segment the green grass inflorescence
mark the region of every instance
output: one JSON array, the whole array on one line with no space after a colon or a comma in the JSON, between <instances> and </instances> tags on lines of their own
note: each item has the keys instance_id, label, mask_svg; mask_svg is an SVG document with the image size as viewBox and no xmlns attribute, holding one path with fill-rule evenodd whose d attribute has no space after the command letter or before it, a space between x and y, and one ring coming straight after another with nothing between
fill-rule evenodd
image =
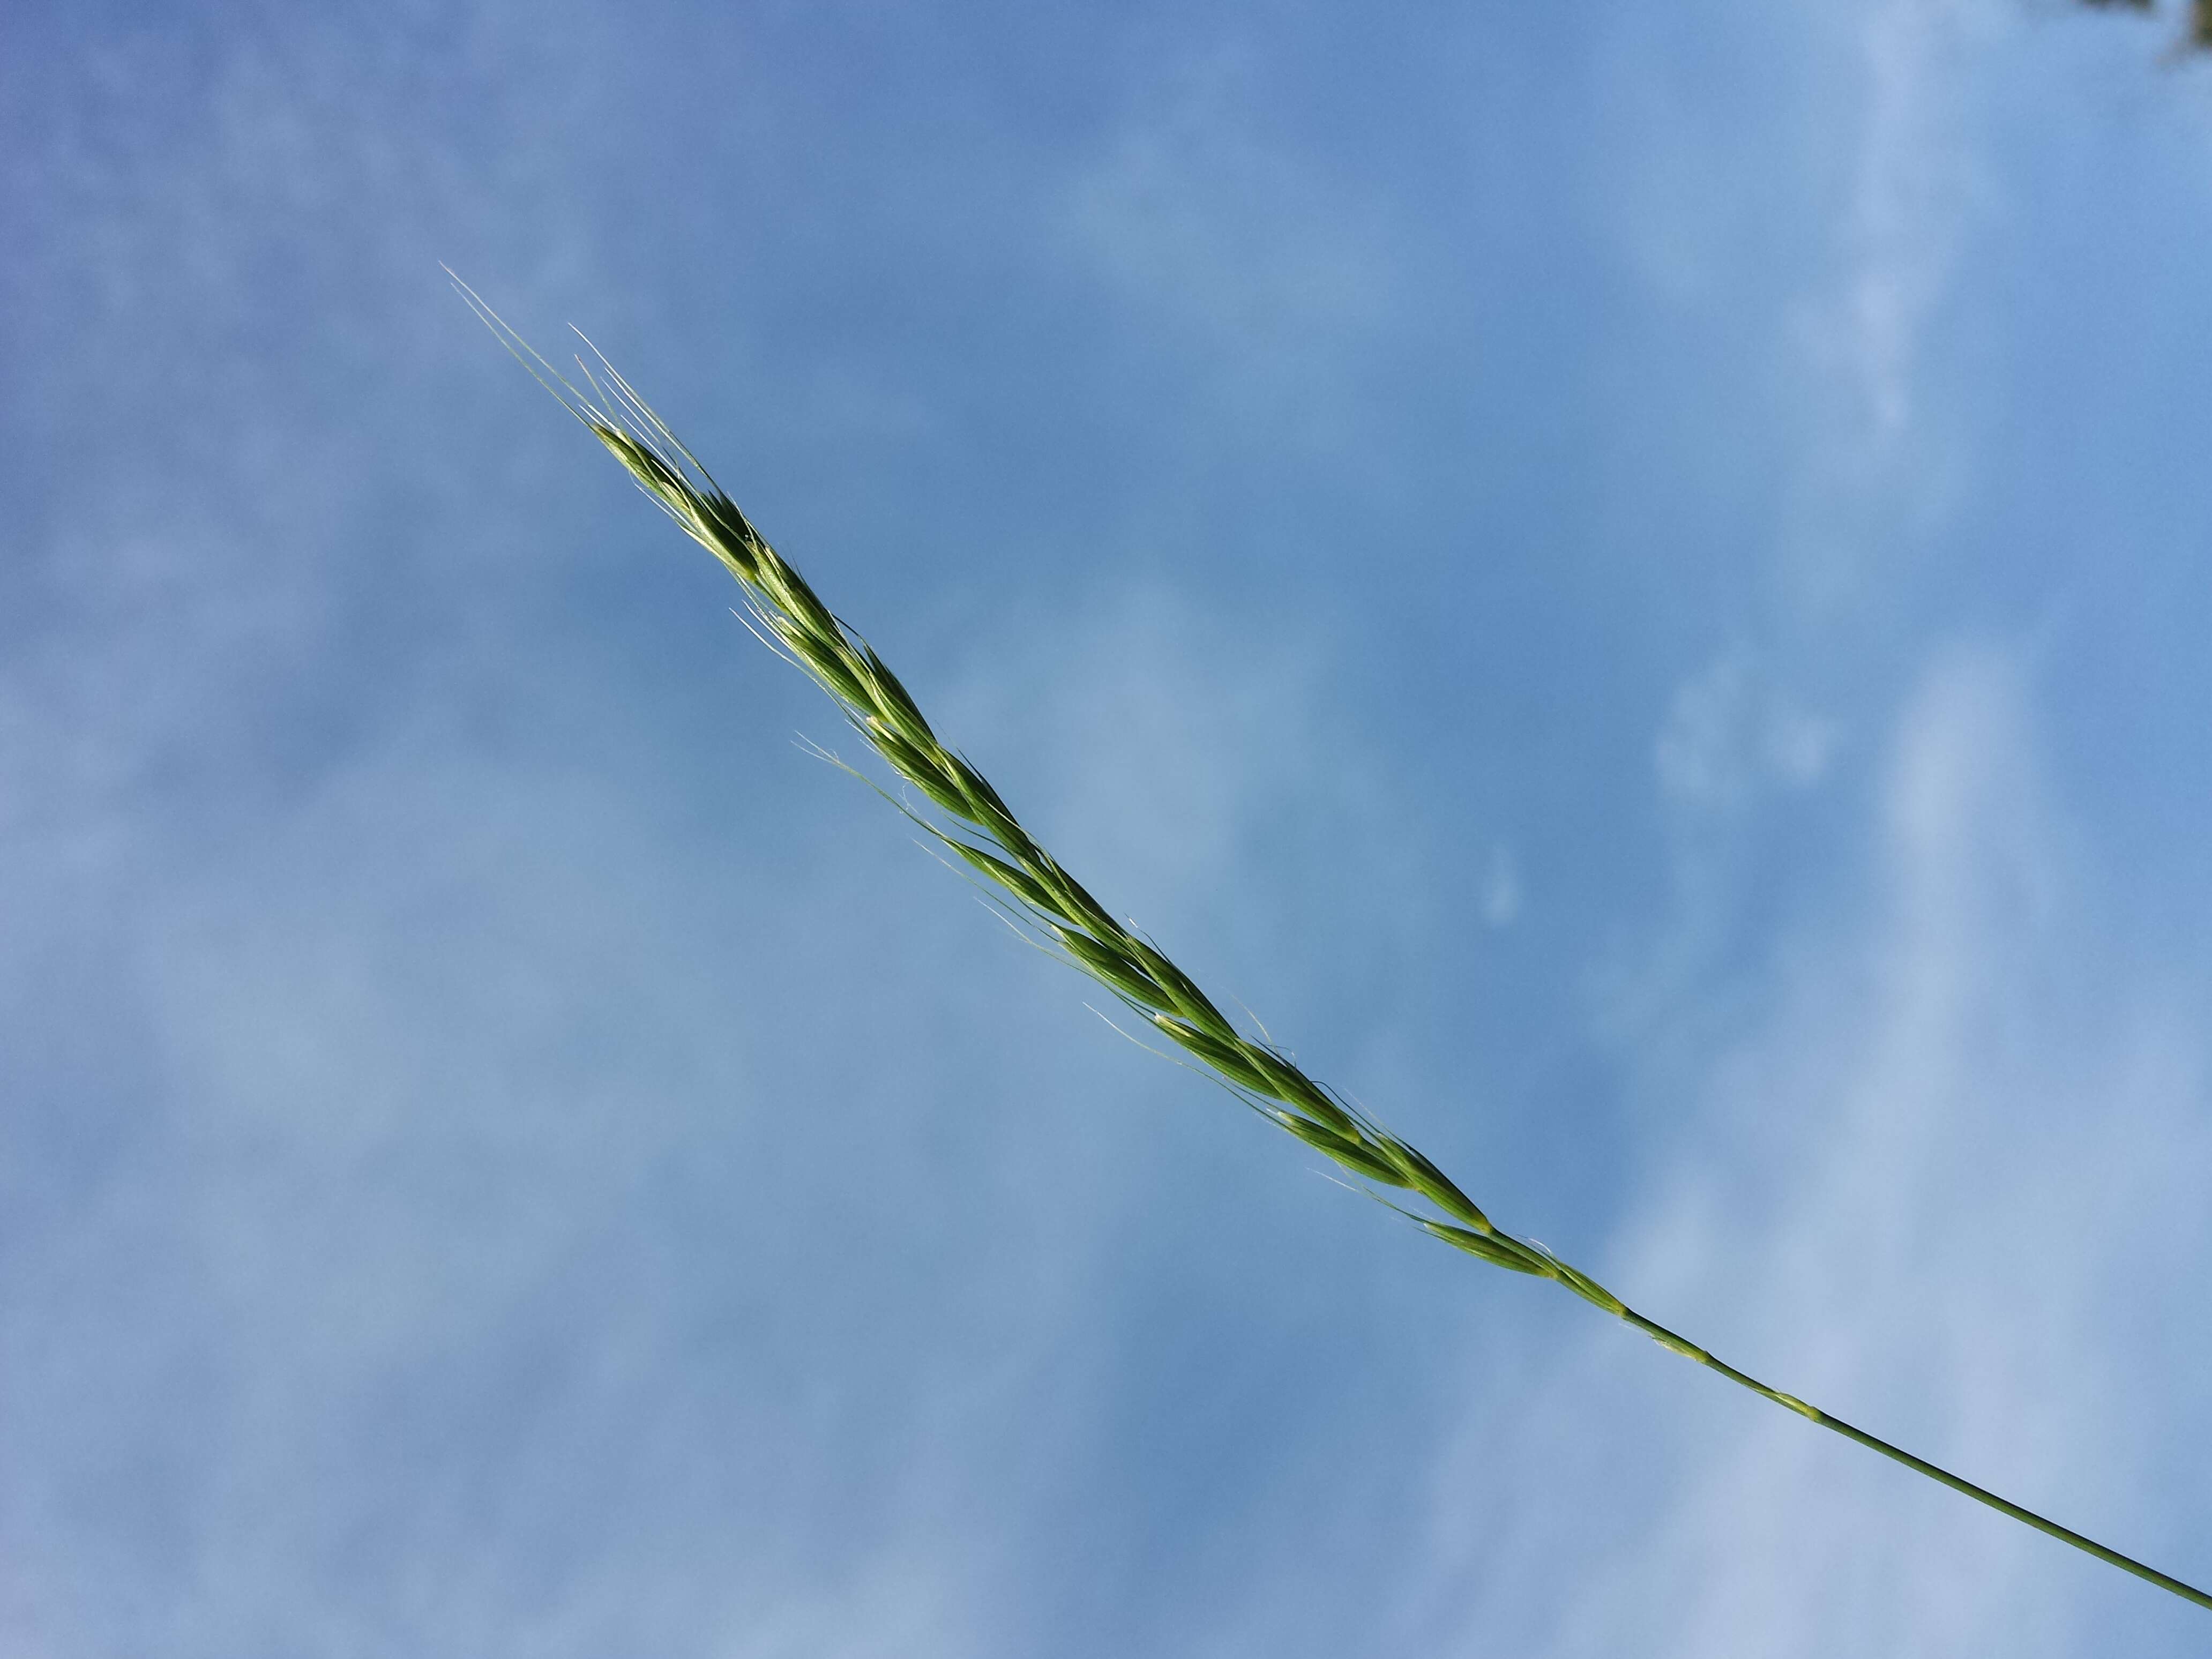
<instances>
[{"instance_id":1,"label":"green grass inflorescence","mask_svg":"<svg viewBox=\"0 0 2212 1659\"><path fill-rule=\"evenodd\" d=\"M1499 1267L1554 1282L1677 1353L1805 1418L2015 1519L2203 1607L2212 1608L2212 1595L2074 1532L1749 1376L1644 1316L1540 1243L1504 1232L1435 1164L1338 1092L1310 1078L1273 1042L1245 1035L1152 942L1116 919L1029 835L988 780L938 736L903 685L865 640L835 615L795 569L774 550L693 455L603 357L596 369L577 360L593 396L580 392L533 350L457 276L455 287L488 326L630 473L641 489L738 580L757 635L824 689L860 736L946 817L940 823L896 798L892 802L966 869L1034 942L1090 977L1260 1115L1370 1185L1360 1188L1438 1240ZM1376 1186L1429 1206L1425 1213L1376 1194Z\"/></svg>"}]
</instances>

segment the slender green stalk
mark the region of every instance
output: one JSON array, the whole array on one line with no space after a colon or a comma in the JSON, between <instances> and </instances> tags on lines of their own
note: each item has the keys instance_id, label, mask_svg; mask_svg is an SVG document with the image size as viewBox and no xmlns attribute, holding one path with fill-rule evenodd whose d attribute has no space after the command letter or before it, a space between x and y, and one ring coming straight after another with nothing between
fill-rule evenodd
<instances>
[{"instance_id":1,"label":"slender green stalk","mask_svg":"<svg viewBox=\"0 0 2212 1659\"><path fill-rule=\"evenodd\" d=\"M755 633L828 692L856 732L950 821L936 822L900 799L892 803L964 866L1002 913L1034 943L1096 981L1136 1017L1186 1054L1247 1107L1367 1182L1425 1201L1437 1213L1423 1214L1359 1188L1438 1240L1499 1267L1553 1281L1677 1353L1793 1412L2053 1537L2208 1609L2212 1595L2088 1539L1755 1379L1638 1313L1538 1242L1505 1233L1431 1162L1334 1089L1311 1079L1273 1042L1242 1034L1207 996L1148 939L1117 921L1024 830L1003 799L966 758L940 740L902 684L865 641L827 608L794 568L774 550L699 462L602 356L596 369L577 359L592 396L569 384L455 276L458 290L503 343L629 471L642 490L738 580Z\"/></svg>"}]
</instances>

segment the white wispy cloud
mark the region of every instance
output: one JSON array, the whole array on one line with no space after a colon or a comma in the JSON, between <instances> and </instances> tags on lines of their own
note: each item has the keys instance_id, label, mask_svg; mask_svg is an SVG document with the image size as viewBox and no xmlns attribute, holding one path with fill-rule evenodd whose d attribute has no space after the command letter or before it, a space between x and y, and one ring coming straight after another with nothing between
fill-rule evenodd
<instances>
[{"instance_id":1,"label":"white wispy cloud","mask_svg":"<svg viewBox=\"0 0 2212 1659\"><path fill-rule=\"evenodd\" d=\"M1814 362L1837 375L1852 393L1848 418L1859 430L1856 449L1892 462L1921 411L1925 333L1945 300L1990 191L1977 137L1977 45L1984 45L2006 20L1983 0L1883 0L1839 17L1844 33L1837 44L1856 55L1861 93L1846 182L1832 235L1837 258L1832 277L1800 311L1802 340Z\"/></svg>"},{"instance_id":2,"label":"white wispy cloud","mask_svg":"<svg viewBox=\"0 0 2212 1659\"><path fill-rule=\"evenodd\" d=\"M2194 1534L2169 1498L2178 1471L2203 1469L2212 1384L2140 1340L2144 1319L2174 1318L2212 1261L2212 1230L2195 1194L2212 1147L2212 1083L2192 995L2107 933L2094 902L2098 873L2040 774L2028 683L2012 653L1966 646L1935 661L1897 722L1867 848L1863 901L1776 950L1781 987L1769 1013L1713 1060L1675 1164L1607 1254L1605 1276L1635 1303L1754 1373L2078 1528L2188 1576ZM1516 1450L1476 1428L1440 1490L1474 1490L1560 1548L1533 1583L1459 1559L1436 1569L1485 1619L1543 1635L1526 1650L1574 1654L2069 1653L2089 1627L2162 1632L2166 1598L1645 1348L1604 1333L1542 1388L1562 1395ZM1575 1449L1571 1413L1618 1396L1625 1364L1655 1367L1649 1416L1589 1431L1601 1443L1638 1433L1658 1441L1613 1471ZM1442 1537L1479 1538L1451 1496L1443 1499Z\"/></svg>"},{"instance_id":3,"label":"white wispy cloud","mask_svg":"<svg viewBox=\"0 0 2212 1659\"><path fill-rule=\"evenodd\" d=\"M243 834L177 852L96 941L114 1048L143 1056L144 1094L71 1203L11 1243L5 1387L44 1448L0 1507L27 1626L207 1652L250 1628L452 1650L492 1638L579 1653L641 1638L745 1653L963 1653L1021 1626L1012 1524L1091 1454L1099 1385L1066 1376L1113 1298L1110 1243L1158 1200L1144 1099L1189 1095L1183 1074L1127 1050L1080 1012L1081 988L1012 945L851 781L787 752L714 823L690 820L661 746L617 684L519 660L540 741L516 748L450 720L432 684L310 789L273 798ZM1194 619L1167 593L1141 589L1021 645L935 703L1040 824L1085 826L1066 854L1102 892L1140 906L1204 952L1261 962L1325 950L1345 918L1296 903L1225 943L1218 890L1255 854L1286 880L1382 808L1369 780L1333 766L1310 650L1194 647ZM68 841L130 869L155 859L169 786L137 774L74 789ZM229 668L219 652L170 660L165 693L188 706L214 697ZM1006 1415L1054 1427L1058 1451L1014 1467L1000 1444ZM136 623L94 617L56 653L129 650ZM140 1593L100 1612L89 1563L129 1561ZM14 911L31 934L60 935L70 919L19 881ZM79 711L91 732L128 731L133 706ZM119 1482L137 1495L131 1525L94 1495Z\"/></svg>"},{"instance_id":4,"label":"white wispy cloud","mask_svg":"<svg viewBox=\"0 0 2212 1659\"><path fill-rule=\"evenodd\" d=\"M1672 803L1696 812L1740 810L1763 791L1808 789L1826 775L1839 737L1835 723L1804 709L1753 663L1747 653L1739 648L1724 653L1677 687L1655 747L1654 761L1662 792Z\"/></svg>"},{"instance_id":5,"label":"white wispy cloud","mask_svg":"<svg viewBox=\"0 0 2212 1659\"><path fill-rule=\"evenodd\" d=\"M1151 331L1169 331L1189 345L1224 426L1242 442L1294 441L1341 454L1362 435L1345 402L1359 370L1357 353L1399 322L1405 301L1391 251L1399 240L1387 199L1333 172L1328 160L1271 118L1274 94L1261 82L1262 53L1226 40L1210 51L1188 52L1146 80L1092 161L1067 182L1062 224L1072 257Z\"/></svg>"}]
</instances>

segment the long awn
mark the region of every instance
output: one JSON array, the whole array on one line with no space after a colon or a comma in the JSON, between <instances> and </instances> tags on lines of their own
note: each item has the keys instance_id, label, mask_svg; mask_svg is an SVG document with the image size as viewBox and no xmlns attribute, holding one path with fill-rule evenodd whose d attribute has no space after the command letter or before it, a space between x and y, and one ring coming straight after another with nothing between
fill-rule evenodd
<instances>
[{"instance_id":1,"label":"long awn","mask_svg":"<svg viewBox=\"0 0 2212 1659\"><path fill-rule=\"evenodd\" d=\"M1096 981L1142 1023L1186 1054L1252 1111L1327 1157L1365 1185L1359 1188L1437 1240L1496 1267L1553 1282L1682 1356L1769 1401L2003 1514L2199 1606L2212 1610L2211 1595L2048 1519L1748 1375L1643 1315L1539 1242L1504 1232L1429 1159L1336 1091L1311 1079L1272 1040L1244 1035L1152 941L1117 921L1025 830L1000 796L963 756L942 743L902 684L862 637L828 608L794 568L776 553L673 432L593 348L595 365L577 358L589 395L550 366L449 269L457 290L499 339L630 473L641 489L738 580L756 635L824 690L857 733L946 817L940 823L895 797L891 802L969 872L1030 940ZM1429 1206L1426 1213L1382 1196L1376 1187Z\"/></svg>"}]
</instances>

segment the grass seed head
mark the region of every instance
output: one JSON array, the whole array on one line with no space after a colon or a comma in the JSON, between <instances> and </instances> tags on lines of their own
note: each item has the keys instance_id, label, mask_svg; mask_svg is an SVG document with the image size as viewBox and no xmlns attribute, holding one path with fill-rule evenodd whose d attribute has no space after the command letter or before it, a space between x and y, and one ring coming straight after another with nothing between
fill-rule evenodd
<instances>
[{"instance_id":1,"label":"grass seed head","mask_svg":"<svg viewBox=\"0 0 2212 1659\"><path fill-rule=\"evenodd\" d=\"M1115 921L1024 830L1011 809L975 767L938 741L908 692L871 648L841 622L760 534L662 421L601 357L605 384L579 359L592 395L580 392L454 276L455 287L508 349L609 450L646 492L744 584L755 618L830 695L892 769L1006 855L1004 860L921 818L932 835L1019 902L1077 965L1146 1009L1154 1026L1244 1095L1284 1103L1261 1115L1350 1171L1384 1188L1409 1188L1466 1226L1407 1211L1369 1188L1367 1195L1406 1216L1437 1240L1508 1270L1554 1279L1671 1349L1820 1424L2191 1602L2212 1609L2212 1595L2070 1531L1759 1382L1639 1315L1541 1245L1503 1233L1426 1158L1344 1106L1268 1043L1245 1039L1172 962ZM2212 0L2194 0L2193 32L2212 41Z\"/></svg>"}]
</instances>

